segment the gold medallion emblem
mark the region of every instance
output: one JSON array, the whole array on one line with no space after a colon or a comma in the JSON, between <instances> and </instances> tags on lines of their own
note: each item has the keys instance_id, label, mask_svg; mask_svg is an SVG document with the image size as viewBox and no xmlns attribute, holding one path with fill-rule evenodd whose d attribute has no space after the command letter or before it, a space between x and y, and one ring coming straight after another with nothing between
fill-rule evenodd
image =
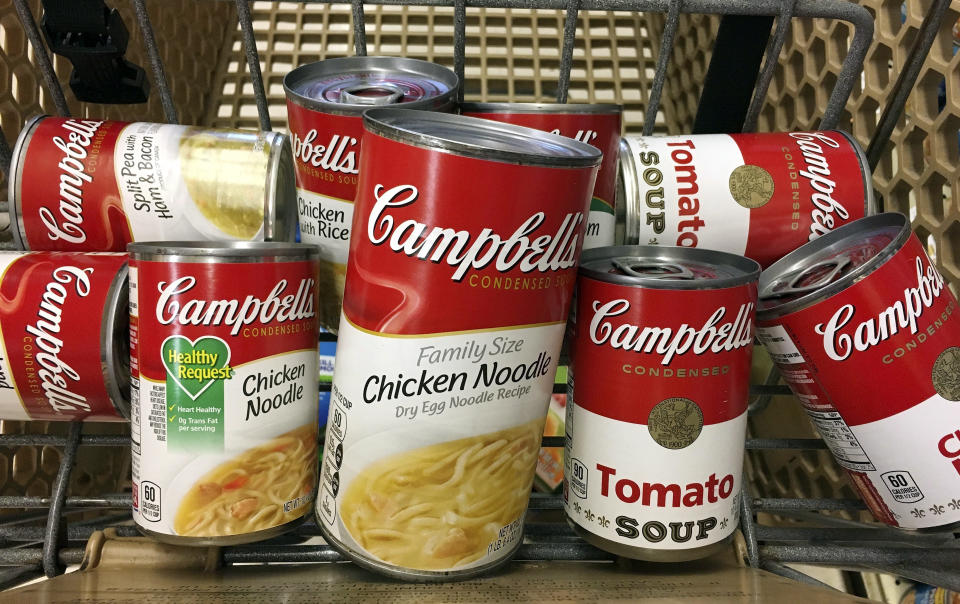
<instances>
[{"instance_id":1,"label":"gold medallion emblem","mask_svg":"<svg viewBox=\"0 0 960 604\"><path fill-rule=\"evenodd\" d=\"M933 365L931 379L936 392L945 399L952 401L960 401L960 347L953 346L942 351Z\"/></svg>"},{"instance_id":2,"label":"gold medallion emblem","mask_svg":"<svg viewBox=\"0 0 960 604\"><path fill-rule=\"evenodd\" d=\"M754 165L743 165L734 169L729 178L729 190L735 201L742 206L752 209L763 206L772 199L775 187L773 178L764 168Z\"/></svg>"},{"instance_id":3,"label":"gold medallion emblem","mask_svg":"<svg viewBox=\"0 0 960 604\"><path fill-rule=\"evenodd\" d=\"M690 445L698 438L703 426L703 413L697 404L689 399L676 397L663 400L652 409L648 417L648 429L651 436L658 444L669 449L681 449Z\"/></svg>"}]
</instances>

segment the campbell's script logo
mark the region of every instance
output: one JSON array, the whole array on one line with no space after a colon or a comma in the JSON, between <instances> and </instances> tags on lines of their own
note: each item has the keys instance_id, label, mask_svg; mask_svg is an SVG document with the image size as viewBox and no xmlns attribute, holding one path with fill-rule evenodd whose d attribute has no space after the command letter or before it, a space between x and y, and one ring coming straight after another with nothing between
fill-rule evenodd
<instances>
[{"instance_id":1,"label":"campbell's script logo","mask_svg":"<svg viewBox=\"0 0 960 604\"><path fill-rule=\"evenodd\" d=\"M435 263L443 262L456 268L451 278L459 283L471 269L479 270L493 264L498 272L507 272L518 266L522 273L556 271L574 267L577 262L578 229L583 222L583 216L580 212L567 214L556 233L552 235L544 234L534 238L529 237L545 222L545 212L536 212L528 218L506 239L489 228L484 228L476 236L468 231L426 225L413 219L397 223L388 210L409 205L417 201L419 193L414 185L400 185L389 189L377 184L374 190L376 201L368 219L367 236L374 245L387 244L392 251L414 258Z\"/></svg>"},{"instance_id":2,"label":"campbell's script logo","mask_svg":"<svg viewBox=\"0 0 960 604\"><path fill-rule=\"evenodd\" d=\"M295 294L287 293L288 282L285 278L277 282L265 299L250 295L241 301L237 299L207 300L183 299L196 285L196 277L186 275L171 282L161 282L158 286L160 294L155 311L158 322L167 325L175 322L181 325L229 326L231 335L236 336L242 328L257 322L265 324L273 321L277 323L292 322L313 317L315 313L313 292L315 281L309 278L301 280Z\"/></svg>"},{"instance_id":3,"label":"campbell's script logo","mask_svg":"<svg viewBox=\"0 0 960 604\"><path fill-rule=\"evenodd\" d=\"M625 299L616 299L608 302L592 301L593 315L589 324L589 337L594 344L601 345L606 344L613 348L632 352L663 355L661 365L669 365L675 356L682 355L692 351L697 356L707 352L718 353L735 350L752 344L753 303L741 304L733 322L721 322L727 314L726 307L719 307L697 328L684 322L679 328L647 327L611 320L630 311L630 302Z\"/></svg>"},{"instance_id":4,"label":"campbell's script logo","mask_svg":"<svg viewBox=\"0 0 960 604\"><path fill-rule=\"evenodd\" d=\"M924 263L918 255L915 260L917 286L904 289L904 298L895 302L877 315L854 325L847 329L856 314L856 307L852 304L843 304L826 323L820 323L815 326L816 333L823 336L823 347L825 352L831 359L839 361L847 359L855 351L864 351L887 340L904 329L909 330L910 334L916 334L918 330L918 321L925 311L931 307L944 289L944 280L932 265Z\"/></svg>"},{"instance_id":5,"label":"campbell's script logo","mask_svg":"<svg viewBox=\"0 0 960 604\"><path fill-rule=\"evenodd\" d=\"M52 240L60 240L76 244L83 243L88 238L82 227L83 219L83 184L92 182L92 176L86 170L84 162L88 155L88 149L93 142L94 136L103 121L78 120L71 119L63 122L62 127L66 132L65 138L58 136L52 139L53 144L63 152L63 156L57 166L60 170L59 179L59 198L57 213L45 206L37 210L41 221L48 231L48 237Z\"/></svg>"},{"instance_id":6,"label":"campbell's script logo","mask_svg":"<svg viewBox=\"0 0 960 604\"><path fill-rule=\"evenodd\" d=\"M88 296L91 290L90 275L94 272L93 268L82 269L70 266L63 266L54 270L51 274L53 280L46 285L38 310L36 322L26 326L25 331L31 337L36 348L35 359L37 366L42 368L36 373L41 382L41 386L52 409L58 413L77 410L90 411L91 407L84 396L70 390L71 382L79 382L82 376L60 356L64 349L64 341L60 337L63 306L70 293L67 286L72 285L77 296L84 298Z\"/></svg>"},{"instance_id":7,"label":"campbell's script logo","mask_svg":"<svg viewBox=\"0 0 960 604\"><path fill-rule=\"evenodd\" d=\"M831 178L831 171L820 142L831 148L840 148L840 143L823 133L788 133L796 140L807 167L798 173L808 180L815 192L810 196L814 208L811 212L812 222L808 239L812 240L829 232L837 226L835 216L842 220L847 220L850 216L846 208L832 197L838 183Z\"/></svg>"},{"instance_id":8,"label":"campbell's script logo","mask_svg":"<svg viewBox=\"0 0 960 604\"><path fill-rule=\"evenodd\" d=\"M337 134L332 135L329 142L325 145L314 143L318 136L317 129L312 129L301 139L298 133L294 133L292 143L294 157L305 164L331 171L349 174L358 174L357 151L348 149L356 146L358 142L356 138Z\"/></svg>"}]
</instances>

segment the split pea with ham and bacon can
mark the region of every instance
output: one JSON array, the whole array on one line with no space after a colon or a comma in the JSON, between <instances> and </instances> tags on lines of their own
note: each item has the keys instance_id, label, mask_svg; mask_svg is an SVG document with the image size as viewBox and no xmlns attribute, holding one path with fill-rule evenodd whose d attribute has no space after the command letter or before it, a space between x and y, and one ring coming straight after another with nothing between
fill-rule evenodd
<instances>
[{"instance_id":1,"label":"split pea with ham and bacon can","mask_svg":"<svg viewBox=\"0 0 960 604\"><path fill-rule=\"evenodd\" d=\"M681 246L730 252L752 258L765 267L809 241L847 223L873 213L875 204L868 163L856 140L839 131L694 135L659 137L624 136L620 147L621 182L625 196L625 244Z\"/></svg>"},{"instance_id":2,"label":"split pea with ham and bacon can","mask_svg":"<svg viewBox=\"0 0 960 604\"><path fill-rule=\"evenodd\" d=\"M20 249L76 251L124 251L131 241L207 240L218 241L270 240L293 241L297 222L294 211L295 181L290 145L286 136L278 133L206 128L168 124L136 123L40 116L26 123L14 149L9 182L12 236Z\"/></svg>"},{"instance_id":3,"label":"split pea with ham and bacon can","mask_svg":"<svg viewBox=\"0 0 960 604\"><path fill-rule=\"evenodd\" d=\"M422 110L453 111L460 80L453 71L440 65L416 59L389 57L344 57L301 65L285 76L284 84L297 178L297 209L301 241L319 246L321 253L321 281L330 294L323 297L320 320L325 328L335 332L339 320L357 187L363 126L362 113L374 106L391 106Z\"/></svg>"},{"instance_id":4,"label":"split pea with ham and bacon can","mask_svg":"<svg viewBox=\"0 0 960 604\"><path fill-rule=\"evenodd\" d=\"M764 271L759 284L758 335L814 425L876 519L891 526L919 530L952 530L960 520L960 331L956 300L903 214L885 213L851 223L793 252Z\"/></svg>"},{"instance_id":5,"label":"split pea with ham and bacon can","mask_svg":"<svg viewBox=\"0 0 960 604\"><path fill-rule=\"evenodd\" d=\"M0 329L3 348L0 360L0 420L126 421L130 417L127 294L127 255L118 253L10 252L0 254Z\"/></svg>"},{"instance_id":6,"label":"split pea with ham and bacon can","mask_svg":"<svg viewBox=\"0 0 960 604\"><path fill-rule=\"evenodd\" d=\"M619 246L593 249L583 253L576 292L572 362L568 372L564 482L565 511L576 532L588 542L617 555L649 561L681 561L705 557L722 547L738 526L757 282L761 269L755 261L724 252L650 246Z\"/></svg>"},{"instance_id":7,"label":"split pea with ham and bacon can","mask_svg":"<svg viewBox=\"0 0 960 604\"><path fill-rule=\"evenodd\" d=\"M328 542L360 565L399 579L440 581L470 577L505 563L520 545L580 251L600 150L575 140L509 124L454 115L395 109L370 109L364 116L366 130L331 401L316 509L317 523Z\"/></svg>"},{"instance_id":8,"label":"split pea with ham and bacon can","mask_svg":"<svg viewBox=\"0 0 960 604\"><path fill-rule=\"evenodd\" d=\"M615 104L533 103L471 103L460 103L460 110L463 115L510 123L569 137L596 147L602 151L603 158L594 189L583 245L583 249L613 245L615 232L615 205L619 142L622 128L622 106Z\"/></svg>"},{"instance_id":9,"label":"split pea with ham and bacon can","mask_svg":"<svg viewBox=\"0 0 960 604\"><path fill-rule=\"evenodd\" d=\"M173 242L130 244L130 313L132 489L133 520L142 532L166 543L201 546L245 543L275 536L303 521L315 498L318 471L317 284L318 260L315 246L291 243L245 242L219 243Z\"/></svg>"}]
</instances>

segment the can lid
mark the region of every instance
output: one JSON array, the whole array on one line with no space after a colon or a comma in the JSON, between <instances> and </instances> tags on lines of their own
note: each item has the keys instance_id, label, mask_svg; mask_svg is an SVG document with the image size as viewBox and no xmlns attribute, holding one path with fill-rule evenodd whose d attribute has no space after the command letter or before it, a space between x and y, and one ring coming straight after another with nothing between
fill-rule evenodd
<instances>
[{"instance_id":1,"label":"can lid","mask_svg":"<svg viewBox=\"0 0 960 604\"><path fill-rule=\"evenodd\" d=\"M236 262L234 263L273 261L293 261L319 258L319 248L315 245L299 243L247 241L216 242L210 241L171 241L169 242L138 242L128 244L127 249L132 258L139 260L156 260L194 262Z\"/></svg>"},{"instance_id":2,"label":"can lid","mask_svg":"<svg viewBox=\"0 0 960 604\"><path fill-rule=\"evenodd\" d=\"M756 282L760 274L760 266L756 261L730 253L692 248L660 246L611 246L590 249L582 252L580 264L580 275L605 282L656 289L689 290L720 289Z\"/></svg>"},{"instance_id":3,"label":"can lid","mask_svg":"<svg viewBox=\"0 0 960 604\"><path fill-rule=\"evenodd\" d=\"M479 102L465 102L460 104L461 113L513 113L518 114L522 113L571 114L620 114L624 110L622 105L610 103L595 104L587 103L541 103Z\"/></svg>"},{"instance_id":4,"label":"can lid","mask_svg":"<svg viewBox=\"0 0 960 604\"><path fill-rule=\"evenodd\" d=\"M295 170L291 144L288 136L278 133L267 133L272 138L265 186L264 207L264 240L269 241L292 242L296 239L297 215L297 195Z\"/></svg>"},{"instance_id":5,"label":"can lid","mask_svg":"<svg viewBox=\"0 0 960 604\"><path fill-rule=\"evenodd\" d=\"M284 87L288 97L307 108L327 113L358 115L372 106L393 105L424 109L440 108L452 103L460 82L455 73L446 67L422 60L392 57L344 57L311 63L299 66L284 77Z\"/></svg>"},{"instance_id":6,"label":"can lid","mask_svg":"<svg viewBox=\"0 0 960 604\"><path fill-rule=\"evenodd\" d=\"M119 413L125 418L130 418L131 397L130 392L131 378L129 340L129 302L128 267L125 262L113 280L103 312L103 326L110 326L103 331L101 347L101 364L103 368L105 382L110 400Z\"/></svg>"},{"instance_id":7,"label":"can lid","mask_svg":"<svg viewBox=\"0 0 960 604\"><path fill-rule=\"evenodd\" d=\"M415 146L440 150L458 155L506 163L550 167L590 167L599 165L602 157L601 151L590 145L569 138L530 128L478 118L431 112L392 108L369 109L363 116L365 129L372 133Z\"/></svg>"},{"instance_id":8,"label":"can lid","mask_svg":"<svg viewBox=\"0 0 960 604\"><path fill-rule=\"evenodd\" d=\"M763 271L759 285L758 317L771 319L806 308L845 289L877 268L900 249L911 233L909 220L903 214L890 212L859 219L836 229L806 244L782 258Z\"/></svg>"}]
</instances>

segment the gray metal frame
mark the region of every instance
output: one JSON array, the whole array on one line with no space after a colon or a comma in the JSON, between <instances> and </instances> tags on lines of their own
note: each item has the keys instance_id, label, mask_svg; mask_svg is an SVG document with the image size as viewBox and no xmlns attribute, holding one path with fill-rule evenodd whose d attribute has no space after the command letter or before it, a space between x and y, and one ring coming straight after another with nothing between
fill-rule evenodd
<instances>
[{"instance_id":1,"label":"gray metal frame","mask_svg":"<svg viewBox=\"0 0 960 604\"><path fill-rule=\"evenodd\" d=\"M755 498L744 492L740 500L748 565L816 585L823 584L783 564L793 562L883 570L960 591L960 549L954 535L926 535L898 531L885 526L842 520L819 512L865 509L860 500ZM604 10L661 12L667 15L643 132L652 133L681 13L775 16L777 22L742 130L753 131L793 18L828 18L849 22L854 32L844 64L819 125L826 130L835 127L860 73L873 33L873 20L865 9L847 0L374 0L373 4L397 5L450 6L454 9L455 72L464 76L466 9L479 7L560 9L566 11L557 101L565 103L569 86L578 13L582 10ZM90 521L70 521L76 514L90 510L127 510L131 503L129 494L107 494L96 497L67 497L67 485L79 446L126 447L130 439L122 436L83 435L81 424L72 424L67 437L43 435L0 435L0 447L55 446L64 448L63 462L49 497L0 496L0 508L25 510L0 519L0 566L16 567L0 574L0 589L39 574L54 577L82 559L84 542L94 530L115 525L120 535L136 535L127 511L118 512ZM950 0L935 0L870 144L869 161L875 166L911 90ZM579 540L565 523L527 524L525 544L516 558L531 560L609 560L611 556ZM330 562L342 559L329 545L290 545L289 540L222 548L224 564L255 562ZM68 114L68 106L36 23L25 0L13 0L17 14L35 50L43 81L60 115ZM146 45L148 58L167 121L176 123L177 115L144 0L131 0ZM249 7L246 0L235 1L262 129L271 127ZM747 439L747 449L825 449L825 444L817 439ZM772 395L787 392L773 373L765 384L752 386L751 414L762 411ZM357 55L366 55L364 7L360 0L352 0ZM803 526L768 526L757 522L756 512L768 512L804 520ZM533 495L530 509L562 509L560 497ZM0 168L9 173L10 150L0 132ZM306 523L295 534L304 537L319 535L315 523ZM547 438L544 446L562 446L562 438Z\"/></svg>"}]
</instances>

